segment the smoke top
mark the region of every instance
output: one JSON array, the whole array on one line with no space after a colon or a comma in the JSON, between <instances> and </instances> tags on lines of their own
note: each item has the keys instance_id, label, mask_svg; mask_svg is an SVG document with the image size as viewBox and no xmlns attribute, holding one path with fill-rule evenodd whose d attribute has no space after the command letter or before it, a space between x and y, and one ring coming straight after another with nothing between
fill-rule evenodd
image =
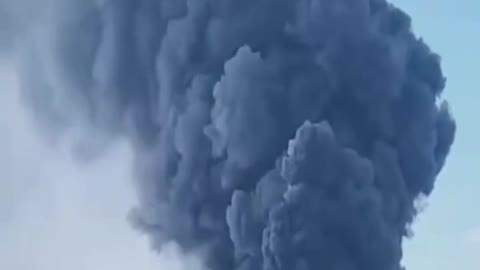
<instances>
[{"instance_id":1,"label":"smoke top","mask_svg":"<svg viewBox=\"0 0 480 270\"><path fill-rule=\"evenodd\" d=\"M86 160L98 157L115 137L126 136L133 142L135 181L139 202L131 211L130 218L136 228L148 234L155 250L173 241L185 251L200 252L210 270L241 269L279 270L284 269L401 270L402 244L417 213L415 201L431 193L454 140L455 124L441 95L445 85L438 55L412 33L410 16L383 0L155 0L79 1L53 1L45 28L35 28L23 39L22 68L23 95L38 123L59 136L72 127L84 126L90 132L80 137L74 153Z\"/></svg>"}]
</instances>

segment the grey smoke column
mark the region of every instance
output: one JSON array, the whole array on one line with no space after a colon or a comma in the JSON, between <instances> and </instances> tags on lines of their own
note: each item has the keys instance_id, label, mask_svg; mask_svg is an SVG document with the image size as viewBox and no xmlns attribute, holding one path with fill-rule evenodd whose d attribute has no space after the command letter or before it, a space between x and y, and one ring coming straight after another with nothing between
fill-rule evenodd
<instances>
[{"instance_id":1,"label":"grey smoke column","mask_svg":"<svg viewBox=\"0 0 480 270\"><path fill-rule=\"evenodd\" d=\"M439 102L445 83L438 58L423 41L412 35L410 17L384 0L152 0L69 1L58 10L56 23L45 46L31 46L24 68L26 94L40 121L61 129L79 121L98 127L112 135L127 134L135 143L139 202L130 215L136 227L147 232L156 248L169 241L176 241L186 250L203 250L207 265L213 270L247 269L282 270L328 269L333 270L401 270L402 242L416 214L414 200L431 193L454 139L455 125L445 103Z\"/></svg>"}]
</instances>

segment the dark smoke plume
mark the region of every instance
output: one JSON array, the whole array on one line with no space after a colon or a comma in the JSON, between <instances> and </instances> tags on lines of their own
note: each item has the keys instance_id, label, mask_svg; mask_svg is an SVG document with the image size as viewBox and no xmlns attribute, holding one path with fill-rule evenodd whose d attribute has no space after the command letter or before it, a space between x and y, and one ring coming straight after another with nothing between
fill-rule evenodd
<instances>
[{"instance_id":1,"label":"dark smoke plume","mask_svg":"<svg viewBox=\"0 0 480 270\"><path fill-rule=\"evenodd\" d=\"M383 0L144 0L82 1L70 0L55 8L54 19L44 41L34 37L27 45L23 68L25 96L40 121L61 130L81 122L103 130L106 137L122 134L130 136L135 145L139 203L131 213L135 226L150 235L155 249L172 240L187 251L203 250L207 266L213 270L241 269L288 270L326 269L333 270L401 270L402 242L416 214L415 200L431 193L454 139L455 125L441 96L445 83L438 55L412 33L410 16Z\"/></svg>"}]
</instances>

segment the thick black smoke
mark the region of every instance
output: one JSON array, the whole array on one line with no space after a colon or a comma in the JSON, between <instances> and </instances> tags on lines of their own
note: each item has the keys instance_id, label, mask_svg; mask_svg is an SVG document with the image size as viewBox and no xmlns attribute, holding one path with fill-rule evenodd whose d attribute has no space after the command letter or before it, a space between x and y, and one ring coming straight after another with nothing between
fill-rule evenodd
<instances>
[{"instance_id":1,"label":"thick black smoke","mask_svg":"<svg viewBox=\"0 0 480 270\"><path fill-rule=\"evenodd\" d=\"M337 270L399 270L402 256L402 242L416 214L415 199L430 194L454 139L455 124L440 97L445 85L439 59L422 40L413 35L409 16L383 0L141 0L93 1L69 0L57 9L46 41L29 42L23 71L29 83L25 85L26 94L39 120L62 129L80 121L98 127L111 134L128 134L135 144L140 204L131 213L137 227L149 233L156 249L169 241L176 241L186 250L204 250L207 265L213 270L241 269L288 270L326 269Z\"/></svg>"}]
</instances>

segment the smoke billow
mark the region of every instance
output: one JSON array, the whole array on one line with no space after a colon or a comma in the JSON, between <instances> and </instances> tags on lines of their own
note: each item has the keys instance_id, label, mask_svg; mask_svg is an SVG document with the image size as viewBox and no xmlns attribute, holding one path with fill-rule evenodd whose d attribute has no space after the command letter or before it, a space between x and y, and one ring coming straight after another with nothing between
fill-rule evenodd
<instances>
[{"instance_id":1,"label":"smoke billow","mask_svg":"<svg viewBox=\"0 0 480 270\"><path fill-rule=\"evenodd\" d=\"M59 131L80 124L100 129L105 139L94 144L82 143L80 154L97 155L113 136L127 134L134 143L138 195L140 203L131 211L135 227L148 233L156 249L173 240L186 251L201 252L209 269L255 269L273 270L288 269L401 270L402 242L416 214L415 200L431 193L454 139L455 125L441 96L445 83L438 55L412 33L410 16L383 0L154 0L80 1L68 0L52 9L51 26L33 33L25 44L23 68L24 94L38 121Z\"/></svg>"}]
</instances>

